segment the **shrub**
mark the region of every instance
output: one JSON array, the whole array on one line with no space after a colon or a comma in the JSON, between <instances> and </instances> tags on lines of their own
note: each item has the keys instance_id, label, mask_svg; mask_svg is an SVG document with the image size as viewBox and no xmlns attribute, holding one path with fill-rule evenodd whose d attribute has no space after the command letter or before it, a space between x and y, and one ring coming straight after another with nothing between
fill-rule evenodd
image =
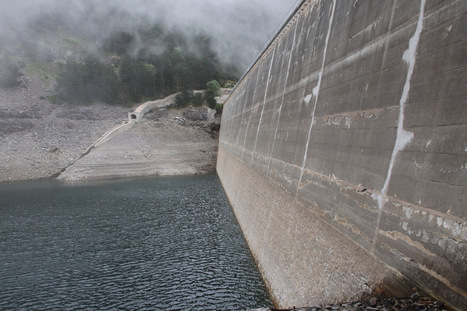
<instances>
[{"instance_id":1,"label":"shrub","mask_svg":"<svg viewBox=\"0 0 467 311\"><path fill-rule=\"evenodd\" d=\"M221 87L218 81L214 80L210 80L212 81L207 82L206 87L207 91L211 93L213 97L219 96L220 94L220 89Z\"/></svg>"},{"instance_id":2,"label":"shrub","mask_svg":"<svg viewBox=\"0 0 467 311\"><path fill-rule=\"evenodd\" d=\"M217 104L217 102L215 98L207 92L206 95L205 99L207 103L208 107L212 108L210 109L215 109Z\"/></svg>"},{"instance_id":3,"label":"shrub","mask_svg":"<svg viewBox=\"0 0 467 311\"><path fill-rule=\"evenodd\" d=\"M216 112L218 115L222 115L223 108L223 104L216 104L216 108L215 106Z\"/></svg>"},{"instance_id":4,"label":"shrub","mask_svg":"<svg viewBox=\"0 0 467 311\"><path fill-rule=\"evenodd\" d=\"M199 107L203 105L204 101L203 94L201 93L197 93L195 94L194 94L192 99L191 101L193 106L195 107Z\"/></svg>"},{"instance_id":5,"label":"shrub","mask_svg":"<svg viewBox=\"0 0 467 311\"><path fill-rule=\"evenodd\" d=\"M183 91L176 95L175 102L175 106L180 108L188 106L190 104L193 97L193 91L183 90L185 91Z\"/></svg>"},{"instance_id":6,"label":"shrub","mask_svg":"<svg viewBox=\"0 0 467 311\"><path fill-rule=\"evenodd\" d=\"M220 87L219 83L215 80L212 80L206 84L206 88L207 90L205 96L206 101L207 103L210 108L215 109L217 103L215 97L220 95Z\"/></svg>"}]
</instances>

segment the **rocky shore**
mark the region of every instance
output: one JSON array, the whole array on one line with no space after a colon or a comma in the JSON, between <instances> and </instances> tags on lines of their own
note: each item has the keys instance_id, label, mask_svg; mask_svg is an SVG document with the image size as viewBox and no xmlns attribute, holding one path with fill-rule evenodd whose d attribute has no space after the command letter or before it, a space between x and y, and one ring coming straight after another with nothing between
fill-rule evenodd
<instances>
[{"instance_id":1,"label":"rocky shore","mask_svg":"<svg viewBox=\"0 0 467 311\"><path fill-rule=\"evenodd\" d=\"M414 293L411 297L398 299L394 298L379 298L373 297L368 301L364 301L349 303L336 304L321 306L299 307L295 307L283 309L269 308L265 308L250 310L251 311L437 311L448 310L443 303L435 300L430 297L420 297L418 293Z\"/></svg>"},{"instance_id":2,"label":"rocky shore","mask_svg":"<svg viewBox=\"0 0 467 311\"><path fill-rule=\"evenodd\" d=\"M148 114L146 118L121 135L113 138L83 157L84 153L106 132L128 120L129 108L99 104L84 106L58 105L50 103L46 98L50 93L48 84L35 77L25 77L23 86L11 89L0 89L0 182L38 179L61 175L62 179L73 180L121 177L144 175L196 174L214 170L217 147L217 139L210 126L212 122L205 119L206 111L163 110Z\"/></svg>"}]
</instances>

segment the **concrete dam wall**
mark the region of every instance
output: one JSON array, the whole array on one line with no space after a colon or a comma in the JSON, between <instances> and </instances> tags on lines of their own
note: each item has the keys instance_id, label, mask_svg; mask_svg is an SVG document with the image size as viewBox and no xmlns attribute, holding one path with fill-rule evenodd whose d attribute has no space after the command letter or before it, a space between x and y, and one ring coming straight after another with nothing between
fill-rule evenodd
<instances>
[{"instance_id":1,"label":"concrete dam wall","mask_svg":"<svg viewBox=\"0 0 467 311\"><path fill-rule=\"evenodd\" d=\"M225 103L222 119L217 170L239 222L269 289L278 306L286 307L356 300L365 296L383 293L407 297L414 292L414 287L444 301L452 307L467 311L467 1L407 0L379 1L362 0L352 1L308 0L301 4L237 85Z\"/></svg>"}]
</instances>

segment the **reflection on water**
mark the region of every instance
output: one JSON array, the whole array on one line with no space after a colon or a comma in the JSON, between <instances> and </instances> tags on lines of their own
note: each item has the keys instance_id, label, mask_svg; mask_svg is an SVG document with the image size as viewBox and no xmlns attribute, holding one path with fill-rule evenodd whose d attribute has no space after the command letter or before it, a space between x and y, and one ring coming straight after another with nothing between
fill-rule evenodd
<instances>
[{"instance_id":1,"label":"reflection on water","mask_svg":"<svg viewBox=\"0 0 467 311\"><path fill-rule=\"evenodd\" d=\"M171 177L114 181L105 183L65 185L52 181L0 184L0 310L6 310L98 310L240 310L271 305L251 255L216 175L189 177Z\"/></svg>"}]
</instances>

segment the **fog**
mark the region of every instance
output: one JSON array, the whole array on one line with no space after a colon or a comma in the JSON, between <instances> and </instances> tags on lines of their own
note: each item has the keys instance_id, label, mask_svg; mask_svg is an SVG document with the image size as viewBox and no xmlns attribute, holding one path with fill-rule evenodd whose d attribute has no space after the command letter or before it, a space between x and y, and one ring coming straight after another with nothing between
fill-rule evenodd
<instances>
[{"instance_id":1,"label":"fog","mask_svg":"<svg viewBox=\"0 0 467 311\"><path fill-rule=\"evenodd\" d=\"M73 35L92 39L97 45L88 47L89 50L95 49L100 42L116 31L134 31L143 24L159 22L171 29L176 29L184 33L206 33L213 37L212 46L222 62L229 63L234 62L244 70L251 63L301 0L132 0L25 0L7 1L3 0L0 4L0 54L6 50L20 48L24 46L33 46L37 49L46 49L53 39L47 37L48 33L54 33L58 30L73 33Z\"/></svg>"}]
</instances>

